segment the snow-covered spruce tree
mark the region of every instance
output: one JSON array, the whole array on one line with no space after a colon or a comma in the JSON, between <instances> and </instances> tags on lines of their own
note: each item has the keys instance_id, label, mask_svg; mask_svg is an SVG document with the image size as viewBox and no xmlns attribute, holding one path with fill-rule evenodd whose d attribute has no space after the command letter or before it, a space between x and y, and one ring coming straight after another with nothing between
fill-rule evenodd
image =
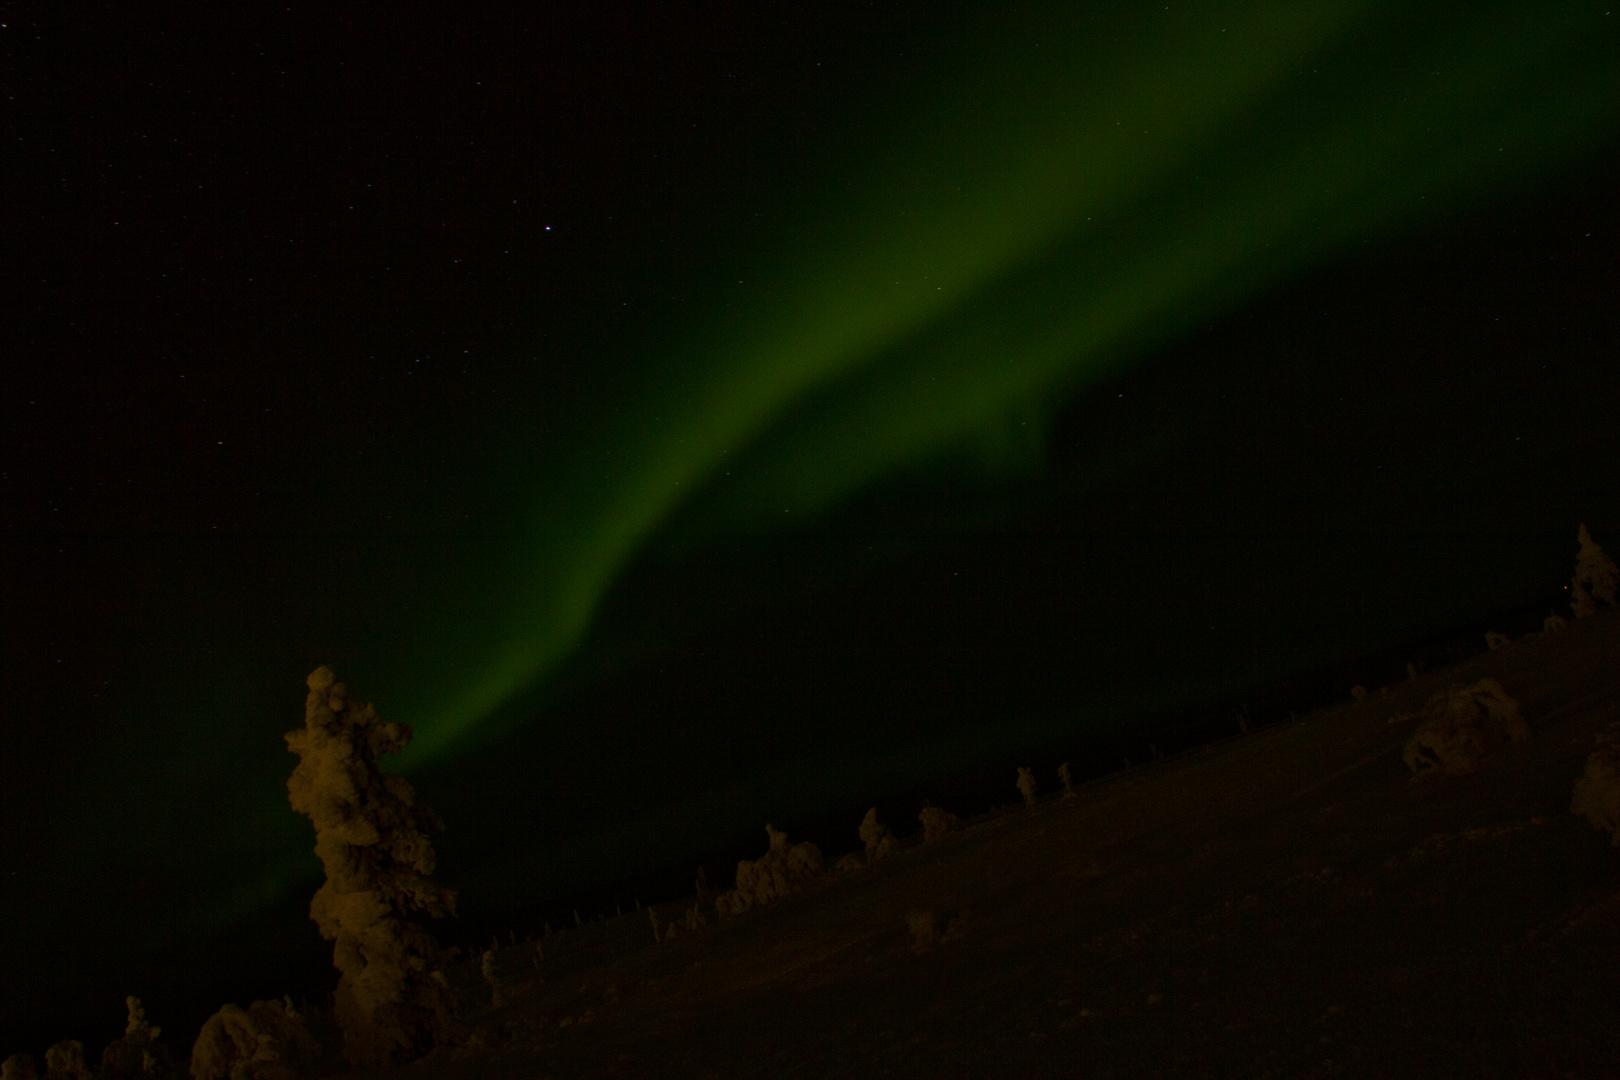
<instances>
[{"instance_id":1,"label":"snow-covered spruce tree","mask_svg":"<svg viewBox=\"0 0 1620 1080\"><path fill-rule=\"evenodd\" d=\"M147 1024L143 1005L138 997L131 995L126 997L127 1022L125 1035L107 1045L102 1054L99 1080L133 1080L159 1072L166 1064L166 1052L156 1041L161 1034L161 1028Z\"/></svg>"},{"instance_id":2,"label":"snow-covered spruce tree","mask_svg":"<svg viewBox=\"0 0 1620 1080\"><path fill-rule=\"evenodd\" d=\"M1620 569L1603 551L1592 538L1586 526L1583 522L1578 531L1579 549L1575 574L1572 583L1572 612L1577 617L1586 617L1596 613L1598 599L1613 607L1616 601L1616 588L1620 581Z\"/></svg>"},{"instance_id":3,"label":"snow-covered spruce tree","mask_svg":"<svg viewBox=\"0 0 1620 1080\"><path fill-rule=\"evenodd\" d=\"M1032 808L1036 802L1037 784L1030 769L1019 766L1016 785L1024 800L1027 808Z\"/></svg>"},{"instance_id":4,"label":"snow-covered spruce tree","mask_svg":"<svg viewBox=\"0 0 1620 1080\"><path fill-rule=\"evenodd\" d=\"M83 1043L78 1040L64 1040L45 1050L46 1069L42 1080L95 1080L94 1074L86 1064Z\"/></svg>"},{"instance_id":5,"label":"snow-covered spruce tree","mask_svg":"<svg viewBox=\"0 0 1620 1080\"><path fill-rule=\"evenodd\" d=\"M957 820L957 816L937 807L925 805L919 814L919 819L924 828L924 842L933 842L943 837L951 831Z\"/></svg>"},{"instance_id":6,"label":"snow-covered spruce tree","mask_svg":"<svg viewBox=\"0 0 1620 1080\"><path fill-rule=\"evenodd\" d=\"M818 846L809 842L789 844L786 833L767 824L766 829L770 844L769 851L758 860L739 860L736 888L715 897L717 914L722 918L743 913L756 906L763 906L783 897L812 886L823 873L823 856Z\"/></svg>"},{"instance_id":7,"label":"snow-covered spruce tree","mask_svg":"<svg viewBox=\"0 0 1620 1080\"><path fill-rule=\"evenodd\" d=\"M481 973L484 979L491 989L491 1006L496 1009L508 1004L495 965L496 950L492 948L483 954L481 964Z\"/></svg>"},{"instance_id":8,"label":"snow-covered spruce tree","mask_svg":"<svg viewBox=\"0 0 1620 1080\"><path fill-rule=\"evenodd\" d=\"M334 1018L344 1035L344 1057L357 1068L379 1068L414 1061L435 1046L461 1045L468 1033L457 1018L438 943L419 920L423 914L436 918L454 914L456 893L430 878L437 862L429 835L445 828L429 807L418 803L409 781L382 773L376 759L400 751L413 737L409 725L382 721L372 705L349 700L346 689L324 665L308 676L304 727L284 735L288 748L302 759L287 783L292 809L311 818L316 832L316 850L328 878L312 899L310 913L324 939L335 941L334 962L341 974L334 1001Z\"/></svg>"},{"instance_id":9,"label":"snow-covered spruce tree","mask_svg":"<svg viewBox=\"0 0 1620 1080\"><path fill-rule=\"evenodd\" d=\"M887 828L877 820L877 807L872 807L866 814L858 827L858 835L863 842L867 864L886 858L898 851L897 841Z\"/></svg>"},{"instance_id":10,"label":"snow-covered spruce tree","mask_svg":"<svg viewBox=\"0 0 1620 1080\"><path fill-rule=\"evenodd\" d=\"M1587 760L1583 777L1577 780L1570 808L1572 813L1586 816L1595 828L1613 833L1613 846L1620 849L1620 722L1614 722L1595 736L1596 747Z\"/></svg>"}]
</instances>

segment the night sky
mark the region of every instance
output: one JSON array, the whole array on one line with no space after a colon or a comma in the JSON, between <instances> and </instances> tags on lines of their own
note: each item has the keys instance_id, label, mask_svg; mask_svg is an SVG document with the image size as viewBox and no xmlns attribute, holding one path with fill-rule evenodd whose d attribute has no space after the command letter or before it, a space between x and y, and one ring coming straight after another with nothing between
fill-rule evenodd
<instances>
[{"instance_id":1,"label":"night sky","mask_svg":"<svg viewBox=\"0 0 1620 1080\"><path fill-rule=\"evenodd\" d=\"M437 878L461 891L461 918L434 928L450 944L527 917L680 893L695 866L763 852L765 821L847 851L868 805L908 833L923 794L964 813L1013 798L1013 766L1032 763L1049 790L1065 757L1090 776L1216 730L1189 719L1321 704L1396 678L1423 646L1537 629L1572 573L1579 522L1620 556L1620 199L1620 15L1603 3L1288 3L525 5L521 16L407 5L0 11L5 106L3 481L4 711L0 745L0 1056L79 1037L93 1057L123 1028L125 993L174 1034L233 999L323 993L337 978L306 907L322 878L310 824L286 803L307 674L322 663L416 739L391 761L445 821Z\"/></svg>"}]
</instances>

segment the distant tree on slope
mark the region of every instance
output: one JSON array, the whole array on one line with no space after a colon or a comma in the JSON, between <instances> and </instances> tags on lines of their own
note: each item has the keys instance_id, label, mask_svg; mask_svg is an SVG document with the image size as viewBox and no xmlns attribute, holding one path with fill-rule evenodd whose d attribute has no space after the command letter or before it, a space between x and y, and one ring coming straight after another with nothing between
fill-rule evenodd
<instances>
[{"instance_id":1,"label":"distant tree on slope","mask_svg":"<svg viewBox=\"0 0 1620 1080\"><path fill-rule=\"evenodd\" d=\"M1620 584L1620 569L1603 551L1590 535L1586 525L1581 523L1577 538L1580 545L1572 588L1573 597L1572 610L1576 617L1586 617L1596 613L1598 599L1611 606L1615 605L1617 584Z\"/></svg>"}]
</instances>

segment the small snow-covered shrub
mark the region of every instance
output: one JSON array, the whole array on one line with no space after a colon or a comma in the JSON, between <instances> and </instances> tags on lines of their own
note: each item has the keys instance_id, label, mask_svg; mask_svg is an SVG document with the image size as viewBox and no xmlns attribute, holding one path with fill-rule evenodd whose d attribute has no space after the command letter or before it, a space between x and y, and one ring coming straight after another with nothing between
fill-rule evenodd
<instances>
[{"instance_id":1,"label":"small snow-covered shrub","mask_svg":"<svg viewBox=\"0 0 1620 1080\"><path fill-rule=\"evenodd\" d=\"M973 916L971 911L962 910L947 921L933 910L916 910L908 913L906 917L907 926L912 938L912 951L921 954L931 951L935 946L950 943L960 938Z\"/></svg>"},{"instance_id":2,"label":"small snow-covered shrub","mask_svg":"<svg viewBox=\"0 0 1620 1080\"><path fill-rule=\"evenodd\" d=\"M924 842L932 842L945 836L953 827L957 820L957 816L935 806L925 806L918 815L924 829Z\"/></svg>"},{"instance_id":3,"label":"small snow-covered shrub","mask_svg":"<svg viewBox=\"0 0 1620 1080\"><path fill-rule=\"evenodd\" d=\"M912 947L914 952L925 952L940 941L940 927L938 918L933 911L914 911L907 914L906 921L913 940Z\"/></svg>"},{"instance_id":4,"label":"small snow-covered shrub","mask_svg":"<svg viewBox=\"0 0 1620 1080\"><path fill-rule=\"evenodd\" d=\"M46 1070L43 1080L94 1080L94 1074L88 1067L85 1061L83 1043L78 1040L63 1040L45 1051Z\"/></svg>"},{"instance_id":5,"label":"small snow-covered shrub","mask_svg":"<svg viewBox=\"0 0 1620 1080\"><path fill-rule=\"evenodd\" d=\"M294 1080L299 1070L319 1058L319 1045L297 1017L289 1015L281 1001L254 1001L245 1011L232 1003L225 1005L203 1025L191 1056L190 1073L193 1080Z\"/></svg>"},{"instance_id":6,"label":"small snow-covered shrub","mask_svg":"<svg viewBox=\"0 0 1620 1080\"><path fill-rule=\"evenodd\" d=\"M1438 771L1450 774L1468 773L1476 769L1480 758L1504 742L1520 742L1529 738L1531 731L1519 712L1518 702L1508 696L1496 679L1487 678L1466 687L1454 686L1431 696L1421 713L1422 721L1404 748L1403 759L1414 774L1414 780Z\"/></svg>"},{"instance_id":7,"label":"small snow-covered shrub","mask_svg":"<svg viewBox=\"0 0 1620 1080\"><path fill-rule=\"evenodd\" d=\"M1542 634L1549 634L1556 633L1565 629L1568 624L1566 620L1554 613L1550 613L1544 620Z\"/></svg>"},{"instance_id":8,"label":"small snow-covered shrub","mask_svg":"<svg viewBox=\"0 0 1620 1080\"><path fill-rule=\"evenodd\" d=\"M1595 736L1597 746L1587 759L1584 776L1576 781L1570 809L1572 813L1586 816L1595 828L1614 833L1613 845L1620 849L1620 722L1616 722Z\"/></svg>"},{"instance_id":9,"label":"small snow-covered shrub","mask_svg":"<svg viewBox=\"0 0 1620 1080\"><path fill-rule=\"evenodd\" d=\"M1620 569L1593 540L1586 526L1583 522L1579 527L1578 536L1579 549L1575 574L1572 583L1572 612L1578 619L1596 614L1598 599L1611 606L1615 604L1617 582L1620 583Z\"/></svg>"},{"instance_id":10,"label":"small snow-covered shrub","mask_svg":"<svg viewBox=\"0 0 1620 1080\"><path fill-rule=\"evenodd\" d=\"M653 921L655 939L661 942L672 939L682 933L689 933L707 925L708 920L701 910L701 903L695 903L692 907L685 910L678 919L673 919L660 930L655 917ZM727 909L722 915L731 913L728 900ZM716 898L717 908L720 901Z\"/></svg>"},{"instance_id":11,"label":"small snow-covered shrub","mask_svg":"<svg viewBox=\"0 0 1620 1080\"><path fill-rule=\"evenodd\" d=\"M1488 649L1493 651L1503 647L1510 643L1510 639L1507 635L1492 631L1485 634Z\"/></svg>"}]
</instances>

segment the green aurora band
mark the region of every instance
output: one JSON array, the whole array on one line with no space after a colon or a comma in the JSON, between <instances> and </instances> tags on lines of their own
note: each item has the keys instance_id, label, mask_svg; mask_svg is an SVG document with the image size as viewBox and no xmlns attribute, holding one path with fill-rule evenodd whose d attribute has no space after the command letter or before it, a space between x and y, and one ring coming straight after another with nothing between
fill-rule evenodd
<instances>
[{"instance_id":1,"label":"green aurora band","mask_svg":"<svg viewBox=\"0 0 1620 1080\"><path fill-rule=\"evenodd\" d=\"M710 318L671 336L664 358L643 361L641 396L623 401L544 478L545 506L531 517L532 545L510 578L505 634L480 646L476 679L402 695L418 734L401 763L407 772L450 750L523 688L544 677L576 646L617 572L695 493L709 532L806 518L881 476L966 443L1007 455L1009 418L1036 416L1129 359L1315 263L1416 221L1459 215L1613 133L1620 100L1615 21L1595 4L1478 7L1466 19L1396 12L1384 5L1326 2L1214 6L1165 20L1123 48L1082 26L979 43L977 76L941 80L923 101L901 101L851 157L865 165L824 186L840 195L789 213L779 235L760 237L735 281L727 274L696 307Z\"/></svg>"}]
</instances>

